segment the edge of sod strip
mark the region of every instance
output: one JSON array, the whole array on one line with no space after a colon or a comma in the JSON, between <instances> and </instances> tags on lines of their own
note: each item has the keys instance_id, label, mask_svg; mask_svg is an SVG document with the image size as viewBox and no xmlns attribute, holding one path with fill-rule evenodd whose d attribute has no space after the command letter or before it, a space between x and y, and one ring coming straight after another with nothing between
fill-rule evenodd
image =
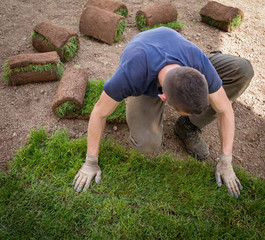
<instances>
[{"instance_id":1,"label":"edge of sod strip","mask_svg":"<svg viewBox=\"0 0 265 240\"><path fill-rule=\"evenodd\" d=\"M84 100L82 108L78 110L76 105L74 102L68 101L67 101L61 105L56 109L56 115L61 118L83 118L88 119L91 113L103 90L103 86L105 82L105 80L89 80L88 83ZM118 106L117 108L107 119L108 122L125 122L126 120L126 107L124 99Z\"/></svg>"},{"instance_id":2,"label":"edge of sod strip","mask_svg":"<svg viewBox=\"0 0 265 240\"><path fill-rule=\"evenodd\" d=\"M51 43L41 34L37 32L33 31L31 35L31 40L36 37L43 41L48 45L52 47L58 54L60 50L61 50L63 58L67 61L69 61L77 55L79 50L80 45L79 40L77 36L70 37L65 45L60 49L59 49Z\"/></svg>"},{"instance_id":3,"label":"edge of sod strip","mask_svg":"<svg viewBox=\"0 0 265 240\"><path fill-rule=\"evenodd\" d=\"M210 25L214 26L218 28L223 27L227 27L231 29L232 32L235 28L240 26L243 20L243 19L242 15L239 14L233 18L231 22L232 23L226 23L218 21L215 20L209 17L202 15L201 14L201 18L205 21Z\"/></svg>"},{"instance_id":4,"label":"edge of sod strip","mask_svg":"<svg viewBox=\"0 0 265 240\"><path fill-rule=\"evenodd\" d=\"M64 70L62 62L61 63L59 56L58 58L58 62L57 64L49 63L51 64L40 65L36 65L32 64L25 67L10 69L9 60L6 60L3 65L3 74L2 76L5 81L9 84L11 83L11 75L14 73L25 72L29 72L34 71L34 72L53 71L55 68L60 80L62 76L64 71Z\"/></svg>"},{"instance_id":5,"label":"edge of sod strip","mask_svg":"<svg viewBox=\"0 0 265 240\"><path fill-rule=\"evenodd\" d=\"M124 8L119 8L121 9L118 9L115 13L122 16L127 17L127 16L129 12L128 10Z\"/></svg>"},{"instance_id":6,"label":"edge of sod strip","mask_svg":"<svg viewBox=\"0 0 265 240\"><path fill-rule=\"evenodd\" d=\"M113 42L117 42L121 40L122 40L123 32L125 31L126 27L126 23L125 19L121 19L123 20L120 20L118 24L116 29L114 38Z\"/></svg>"},{"instance_id":7,"label":"edge of sod strip","mask_svg":"<svg viewBox=\"0 0 265 240\"><path fill-rule=\"evenodd\" d=\"M174 21L162 24L156 24L152 26L146 26L146 20L142 14L138 13L136 16L136 21L135 21L137 26L140 31L143 31L152 29L160 27L167 27L178 31L185 27L186 27L184 23L176 21Z\"/></svg>"}]
</instances>

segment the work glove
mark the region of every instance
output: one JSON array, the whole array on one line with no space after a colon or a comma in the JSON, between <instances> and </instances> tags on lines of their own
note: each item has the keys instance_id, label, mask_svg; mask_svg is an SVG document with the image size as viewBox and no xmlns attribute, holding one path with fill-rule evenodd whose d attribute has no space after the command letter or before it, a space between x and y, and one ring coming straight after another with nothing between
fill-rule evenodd
<instances>
[{"instance_id":1,"label":"work glove","mask_svg":"<svg viewBox=\"0 0 265 240\"><path fill-rule=\"evenodd\" d=\"M236 176L231 163L232 161L232 154L227 155L223 154L221 154L220 158L217 163L215 171L216 182L217 182L218 187L222 187L221 186L223 182L227 188L230 195L237 198L240 194L240 190L244 189L243 188L239 180Z\"/></svg>"},{"instance_id":2,"label":"work glove","mask_svg":"<svg viewBox=\"0 0 265 240\"><path fill-rule=\"evenodd\" d=\"M99 157L95 156L86 155L86 160L76 175L73 181L73 184L75 191L79 192L84 191L86 191L89 187L94 177L95 177L95 182L98 183L100 182L101 176L101 172L100 168L98 164L98 158Z\"/></svg>"}]
</instances>

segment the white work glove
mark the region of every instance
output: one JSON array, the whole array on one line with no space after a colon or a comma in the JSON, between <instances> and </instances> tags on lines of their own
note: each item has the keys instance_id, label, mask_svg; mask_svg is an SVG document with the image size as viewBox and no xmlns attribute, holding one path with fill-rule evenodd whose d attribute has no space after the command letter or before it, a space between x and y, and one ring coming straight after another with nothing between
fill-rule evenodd
<instances>
[{"instance_id":1,"label":"white work glove","mask_svg":"<svg viewBox=\"0 0 265 240\"><path fill-rule=\"evenodd\" d=\"M100 182L101 176L101 171L99 166L98 165L98 158L99 157L95 156L86 155L86 160L76 175L74 179L73 184L75 191L80 192L82 191L86 191L89 187L94 177L95 177L95 182L98 183Z\"/></svg>"},{"instance_id":2,"label":"white work glove","mask_svg":"<svg viewBox=\"0 0 265 240\"><path fill-rule=\"evenodd\" d=\"M227 188L230 195L237 198L240 194L240 190L244 189L243 188L239 180L236 176L231 163L232 161L232 154L227 155L221 154L219 161L217 163L215 173L216 180L218 187L222 187L221 186L223 182Z\"/></svg>"}]
</instances>

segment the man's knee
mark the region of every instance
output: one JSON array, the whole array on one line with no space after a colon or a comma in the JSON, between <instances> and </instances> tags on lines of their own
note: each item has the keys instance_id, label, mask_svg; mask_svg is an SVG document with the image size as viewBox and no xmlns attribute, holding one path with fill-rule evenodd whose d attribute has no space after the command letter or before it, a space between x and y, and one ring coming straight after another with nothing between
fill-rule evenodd
<instances>
[{"instance_id":1,"label":"man's knee","mask_svg":"<svg viewBox=\"0 0 265 240\"><path fill-rule=\"evenodd\" d=\"M254 75L254 71L252 66L250 62L247 60L242 58L239 58L238 62L237 60L237 71L238 77L240 81L240 84L242 87L249 84Z\"/></svg>"},{"instance_id":2,"label":"man's knee","mask_svg":"<svg viewBox=\"0 0 265 240\"><path fill-rule=\"evenodd\" d=\"M129 138L131 142L137 150L138 150L142 153L148 154L157 152L158 151L159 151L163 143L163 138L164 137L156 135L158 136L147 137L149 136L141 137L140 139L136 139L132 136L130 134L130 138Z\"/></svg>"},{"instance_id":3,"label":"man's knee","mask_svg":"<svg viewBox=\"0 0 265 240\"><path fill-rule=\"evenodd\" d=\"M229 99L233 101L237 98L246 90L250 83L250 82L254 75L253 67L249 61L245 59L237 57L231 62L231 65L229 70L227 70L228 74L224 80L223 81L223 86Z\"/></svg>"}]
</instances>

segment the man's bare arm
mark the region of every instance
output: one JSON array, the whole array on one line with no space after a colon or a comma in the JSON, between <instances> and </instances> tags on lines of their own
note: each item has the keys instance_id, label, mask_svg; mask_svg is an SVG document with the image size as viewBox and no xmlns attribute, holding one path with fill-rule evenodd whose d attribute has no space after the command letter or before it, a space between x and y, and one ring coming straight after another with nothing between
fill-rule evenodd
<instances>
[{"instance_id":1,"label":"man's bare arm","mask_svg":"<svg viewBox=\"0 0 265 240\"><path fill-rule=\"evenodd\" d=\"M221 152L220 157L216 165L215 174L216 180L218 187L222 187L221 186L223 182L227 188L230 195L237 198L240 194L240 192L243 188L233 169L232 164L232 155L234 136L234 115L233 111L232 106L222 86L218 91L214 93L209 95L210 102L212 106L217 113L218 128L220 137L221 145Z\"/></svg>"},{"instance_id":2,"label":"man's bare arm","mask_svg":"<svg viewBox=\"0 0 265 240\"><path fill-rule=\"evenodd\" d=\"M111 98L103 91L99 100L94 107L92 112L90 118L88 125L87 140L87 154L85 162L79 170L75 177L73 182L74 188L77 192L86 191L89 187L94 177L97 184L100 180L101 176L101 171L98 162L99 147L102 134L104 130L107 117L115 110L119 103L115 101Z\"/></svg>"},{"instance_id":3,"label":"man's bare arm","mask_svg":"<svg viewBox=\"0 0 265 240\"><path fill-rule=\"evenodd\" d=\"M119 104L119 102L117 102L111 98L103 91L100 98L94 107L92 112L90 116L90 119L88 124L87 139L87 154L90 155L94 156L98 156L99 150L100 140L105 127L106 119L117 107Z\"/></svg>"},{"instance_id":4,"label":"man's bare arm","mask_svg":"<svg viewBox=\"0 0 265 240\"><path fill-rule=\"evenodd\" d=\"M211 104L213 108L216 112L217 114L218 128L220 137L221 145L221 152L224 154L230 154L232 153L234 137L234 114L231 103L230 102L222 86L218 91L214 93L209 95L209 99Z\"/></svg>"}]
</instances>

